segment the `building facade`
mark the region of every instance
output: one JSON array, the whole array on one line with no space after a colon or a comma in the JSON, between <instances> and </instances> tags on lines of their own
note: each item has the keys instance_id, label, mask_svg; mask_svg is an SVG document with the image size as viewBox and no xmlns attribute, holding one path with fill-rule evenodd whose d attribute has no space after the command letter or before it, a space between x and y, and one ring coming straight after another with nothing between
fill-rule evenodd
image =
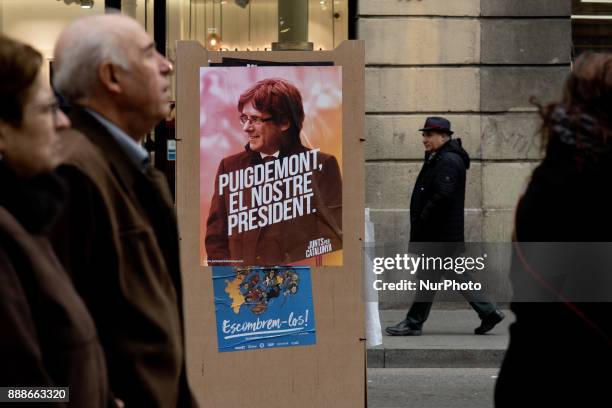
<instances>
[{"instance_id":1,"label":"building facade","mask_svg":"<svg viewBox=\"0 0 612 408\"><path fill-rule=\"evenodd\" d=\"M541 157L538 131L539 120L536 108L530 101L531 96L544 104L560 98L562 84L570 71L572 37L570 16L571 0L522 1L518 0L406 0L360 0L358 10L358 38L366 41L366 207L370 207L378 247L407 248L410 226L409 217L410 195L423 161L423 149L419 130L427 116L438 115L451 119L456 137L460 137L472 160L466 188L466 240L478 242L511 241L514 209L532 171ZM405 307L411 302L403 292L381 291L380 303L383 308ZM401 273L387 272L386 281L400 281Z\"/></svg>"}]
</instances>

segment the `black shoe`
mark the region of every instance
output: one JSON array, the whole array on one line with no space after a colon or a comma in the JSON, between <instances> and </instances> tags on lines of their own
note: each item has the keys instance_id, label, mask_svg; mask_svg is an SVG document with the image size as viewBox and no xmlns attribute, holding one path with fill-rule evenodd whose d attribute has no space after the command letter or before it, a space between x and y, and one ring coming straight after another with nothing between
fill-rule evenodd
<instances>
[{"instance_id":1,"label":"black shoe","mask_svg":"<svg viewBox=\"0 0 612 408\"><path fill-rule=\"evenodd\" d=\"M415 328L411 323L406 320L404 320L393 326L386 327L385 331L388 335L393 336L419 336L422 334L422 330L419 328Z\"/></svg>"},{"instance_id":2,"label":"black shoe","mask_svg":"<svg viewBox=\"0 0 612 408\"><path fill-rule=\"evenodd\" d=\"M482 319L481 325L474 330L475 335L484 335L496 326L500 322L506 317L500 310L496 310Z\"/></svg>"}]
</instances>

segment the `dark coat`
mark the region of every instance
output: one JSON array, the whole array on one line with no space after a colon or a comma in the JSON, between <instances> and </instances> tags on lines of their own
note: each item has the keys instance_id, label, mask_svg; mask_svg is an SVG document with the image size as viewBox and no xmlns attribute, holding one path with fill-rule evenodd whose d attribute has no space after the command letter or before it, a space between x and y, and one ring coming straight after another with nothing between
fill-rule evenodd
<instances>
[{"instance_id":1,"label":"dark coat","mask_svg":"<svg viewBox=\"0 0 612 408\"><path fill-rule=\"evenodd\" d=\"M229 264L252 266L252 265L279 265L306 259L306 251L310 241L321 238L330 239L333 252L342 248L342 180L337 160L334 156L318 152L318 163L322 166L320 171L315 171L312 178L313 205L317 212L241 233L234 233L228 237L228 222L229 194L219 195L217 182L220 174L227 173L263 163L260 154L249 150L247 144L246 151L224 158L220 163L215 180L215 192L212 198L205 239L207 255L209 264L215 264L214 260L237 260L241 262ZM285 152L281 151L279 159L311 150L299 144ZM245 189L244 197L250 197L250 189ZM229 263L219 263L225 266Z\"/></svg>"},{"instance_id":2,"label":"dark coat","mask_svg":"<svg viewBox=\"0 0 612 408\"><path fill-rule=\"evenodd\" d=\"M109 402L108 385L104 357L92 318L44 236L45 231L59 209L54 203L58 198L53 177L41 176L34 180L17 180L0 164L0 245L0 385L7 386L70 387L70 407L105 407ZM52 407L65 405L45 403Z\"/></svg>"},{"instance_id":3,"label":"dark coat","mask_svg":"<svg viewBox=\"0 0 612 408\"><path fill-rule=\"evenodd\" d=\"M410 213L411 226L410 235L410 242L464 242L464 209L466 178L466 171L469 167L470 161L468 154L462 147L460 139L451 139L439 148L433 156L428 152L425 156L425 162L418 176L411 196Z\"/></svg>"},{"instance_id":4,"label":"dark coat","mask_svg":"<svg viewBox=\"0 0 612 408\"><path fill-rule=\"evenodd\" d=\"M515 226L515 247L510 275L516 297L527 289L550 302L513 302L511 308L517 318L510 328L510 341L496 386L496 407L539 406L600 406L602 401L610 401L610 377L606 374L612 365L612 303L563 303L556 297L557 281L548 279L539 268L533 268L533 260L519 255L517 251L526 242L612 242L612 193L609 188L612 175L612 154L598 158L597 162L588 163L589 159L578 166L576 148L553 139L547 149L547 157L535 170L526 191L517 207ZM561 265L555 276L581 275L584 271ZM587 259L580 262L587 265Z\"/></svg>"},{"instance_id":5,"label":"dark coat","mask_svg":"<svg viewBox=\"0 0 612 408\"><path fill-rule=\"evenodd\" d=\"M64 159L57 172L68 182L71 191L69 203L54 231L54 247L71 275L76 287L92 312L106 354L111 391L129 407L161 407L190 406L193 402L186 379L182 317L182 295L177 227L171 198L165 178L153 167L143 171L131 161L112 136L97 120L80 108L73 108L70 117L74 128L63 135Z\"/></svg>"}]
</instances>

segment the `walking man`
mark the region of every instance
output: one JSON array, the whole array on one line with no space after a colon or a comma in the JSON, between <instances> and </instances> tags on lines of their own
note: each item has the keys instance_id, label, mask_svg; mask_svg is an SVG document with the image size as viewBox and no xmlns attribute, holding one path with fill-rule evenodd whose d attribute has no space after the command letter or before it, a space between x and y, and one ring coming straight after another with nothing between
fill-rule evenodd
<instances>
[{"instance_id":1,"label":"walking man","mask_svg":"<svg viewBox=\"0 0 612 408\"><path fill-rule=\"evenodd\" d=\"M425 149L425 161L416 181L411 197L410 214L411 223L409 251L415 253L420 246L419 253L429 246L430 256L432 247L436 255L455 256L464 251L464 209L466 178L466 171L471 163L467 153L462 147L460 139L452 139L451 122L441 117L429 117L421 130ZM415 295L415 300L405 319L395 325L386 328L386 333L393 336L421 335L423 325L428 317L436 292L431 290L418 290ZM475 329L475 334L485 334L503 319L504 315L479 291L463 291L462 294L478 314L482 321L481 325ZM453 271L435 270L420 271L416 274L419 279L437 283L443 276L461 283L469 283L471 279L467 273L458 274ZM418 243L433 243L428 245Z\"/></svg>"}]
</instances>

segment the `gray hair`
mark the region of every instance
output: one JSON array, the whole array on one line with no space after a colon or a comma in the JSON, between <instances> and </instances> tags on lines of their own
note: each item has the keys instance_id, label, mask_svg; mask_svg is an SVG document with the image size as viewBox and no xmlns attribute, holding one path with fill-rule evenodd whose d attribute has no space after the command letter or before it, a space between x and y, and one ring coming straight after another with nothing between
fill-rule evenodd
<instances>
[{"instance_id":1,"label":"gray hair","mask_svg":"<svg viewBox=\"0 0 612 408\"><path fill-rule=\"evenodd\" d=\"M71 103L90 98L100 84L98 70L101 64L108 61L125 69L129 69L129 62L124 45L122 43L123 38L117 30L105 28L101 29L95 23L95 17L78 20L63 32L67 38L61 47L57 46L55 58L58 64L54 67L53 80L54 86L59 93Z\"/></svg>"}]
</instances>

